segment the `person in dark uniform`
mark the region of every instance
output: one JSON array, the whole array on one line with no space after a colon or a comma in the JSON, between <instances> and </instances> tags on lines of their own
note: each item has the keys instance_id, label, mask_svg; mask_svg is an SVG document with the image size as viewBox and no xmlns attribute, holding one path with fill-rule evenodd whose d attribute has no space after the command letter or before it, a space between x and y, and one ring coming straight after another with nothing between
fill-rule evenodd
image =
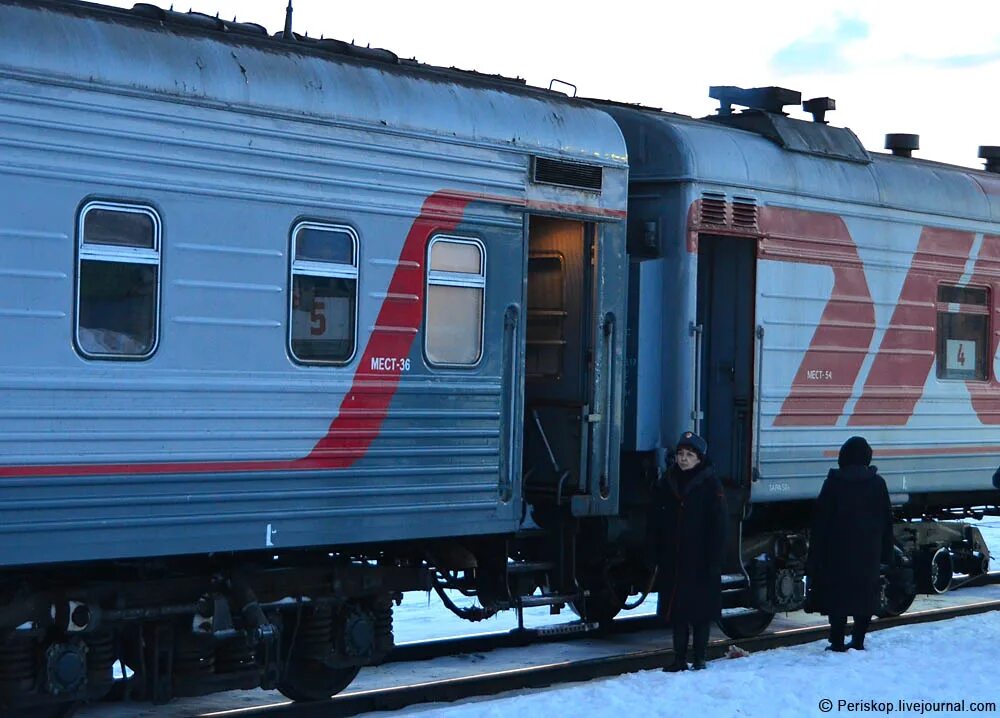
<instances>
[{"instance_id":1,"label":"person in dark uniform","mask_svg":"<svg viewBox=\"0 0 1000 718\"><path fill-rule=\"evenodd\" d=\"M676 449L675 462L654 485L651 498L651 537L658 560L657 589L659 593L658 616L673 629L674 662L663 670L671 672L687 670L688 635L693 631L693 670L704 670L710 625L721 613L721 573L726 525L726 511L723 490L707 455L707 445L703 438L689 431L681 436Z\"/></svg>"},{"instance_id":2,"label":"person in dark uniform","mask_svg":"<svg viewBox=\"0 0 1000 718\"><path fill-rule=\"evenodd\" d=\"M885 481L871 464L872 450L865 438L854 436L847 440L840 449L837 469L830 469L817 501L808 557L808 572L816 610L829 616L830 627L830 650L840 652L850 649L863 650L865 637L872 615L877 611L880 585L880 564L889 564L893 559L893 520L890 499ZM851 643L844 645L847 616L854 619Z\"/></svg>"}]
</instances>

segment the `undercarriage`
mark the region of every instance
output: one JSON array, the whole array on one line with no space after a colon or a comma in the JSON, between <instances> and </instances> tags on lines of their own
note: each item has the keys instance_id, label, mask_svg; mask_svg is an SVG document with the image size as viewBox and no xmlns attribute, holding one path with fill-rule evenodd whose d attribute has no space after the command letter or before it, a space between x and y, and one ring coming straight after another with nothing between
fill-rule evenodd
<instances>
[{"instance_id":1,"label":"undercarriage","mask_svg":"<svg viewBox=\"0 0 1000 718\"><path fill-rule=\"evenodd\" d=\"M258 687L275 688L294 700L323 700L347 686L362 666L379 662L393 647L392 605L407 590L429 589L430 575L423 562L386 557L372 558L305 553L286 557L252 557L54 567L4 576L5 591L0 606L0 707L6 715L55 715L76 703L110 697L164 703L176 697Z\"/></svg>"}]
</instances>

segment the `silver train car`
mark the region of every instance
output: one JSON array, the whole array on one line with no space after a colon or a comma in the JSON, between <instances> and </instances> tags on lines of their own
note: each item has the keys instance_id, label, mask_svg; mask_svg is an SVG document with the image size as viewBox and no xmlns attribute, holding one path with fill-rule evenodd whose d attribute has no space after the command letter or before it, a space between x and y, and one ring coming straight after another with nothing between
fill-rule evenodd
<instances>
[{"instance_id":1,"label":"silver train car","mask_svg":"<svg viewBox=\"0 0 1000 718\"><path fill-rule=\"evenodd\" d=\"M702 433L725 486L733 525L728 561L727 604L754 608L726 626L732 635L761 630L776 612L802 608L811 506L842 442L855 433L868 437L895 504L899 569L888 577L882 608L888 614L905 610L917 590L946 591L954 573L975 574L987 570L990 554L977 528L956 519L997 512L998 495L990 480L1000 461L1000 336L995 319L1000 303L1000 147L981 147L986 172L912 158L916 136L889 135L890 154L870 153L850 130L828 125L829 97L802 103L813 119L795 119L784 111L802 95L780 88L717 87L718 115L699 120L650 109L604 103L625 134L630 156L628 367L623 456L623 480L631 483L656 453L686 429Z\"/></svg>"},{"instance_id":2,"label":"silver train car","mask_svg":"<svg viewBox=\"0 0 1000 718\"><path fill-rule=\"evenodd\" d=\"M903 612L917 591L946 591L954 574L984 572L990 553L968 517L1000 512L990 478L1000 459L996 315L1000 254L1000 151L986 147L987 172L867 151L850 131L826 124L827 99L808 101L812 122L784 114L801 97L781 88L716 88L719 116L696 119L642 107L570 98L505 78L421 65L388 52L142 5L128 12L79 2L0 0L0 383L0 713L42 715L118 693L153 702L235 688L274 687L297 701L327 698L392 649L392 604L406 590L435 589L447 607L470 620L532 605L570 606L588 621L606 621L649 592L656 569L647 549L646 497L680 431L702 432L726 486L731 518L723 628L733 636L761 631L776 613L802 607L811 504L842 440L857 432L869 437L896 504L898 565L885 575L882 612ZM460 608L447 588L478 598L479 606ZM115 662L133 677L115 682Z\"/></svg>"},{"instance_id":3,"label":"silver train car","mask_svg":"<svg viewBox=\"0 0 1000 718\"><path fill-rule=\"evenodd\" d=\"M0 2L0 382L0 704L36 715L109 692L117 659L137 674L129 693L154 702L236 687L276 687L297 700L330 696L392 647L391 603L407 590L466 583L496 609L517 603L506 582L510 543L526 512L522 462L524 422L551 432L558 456L530 479L541 503L573 502L564 523L616 513L624 346L626 150L616 122L588 104L515 81L403 62L389 52L291 36L269 37L261 27L141 6L126 12L79 2ZM573 576L554 576L545 584L554 596L571 593Z\"/></svg>"}]
</instances>

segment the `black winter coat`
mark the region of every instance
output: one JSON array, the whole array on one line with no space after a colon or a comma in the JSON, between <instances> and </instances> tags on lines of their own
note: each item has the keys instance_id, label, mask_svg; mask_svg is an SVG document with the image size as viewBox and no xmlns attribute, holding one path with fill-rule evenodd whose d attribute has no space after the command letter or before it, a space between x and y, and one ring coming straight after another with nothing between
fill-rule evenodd
<instances>
[{"instance_id":1,"label":"black winter coat","mask_svg":"<svg viewBox=\"0 0 1000 718\"><path fill-rule=\"evenodd\" d=\"M727 512L722 486L709 461L705 460L688 472L684 472L676 465L672 466L654 486L651 497L650 540L655 550L659 568L656 587L659 592L660 615L669 622L701 623L719 617L721 613L721 568L724 552Z\"/></svg>"},{"instance_id":2,"label":"black winter coat","mask_svg":"<svg viewBox=\"0 0 1000 718\"><path fill-rule=\"evenodd\" d=\"M878 475L875 467L850 466L830 471L819 495L810 541L808 569L813 605L821 613L827 614L871 617L877 610L880 581L880 563L890 564L893 557L893 520L889 495L884 479Z\"/></svg>"}]
</instances>

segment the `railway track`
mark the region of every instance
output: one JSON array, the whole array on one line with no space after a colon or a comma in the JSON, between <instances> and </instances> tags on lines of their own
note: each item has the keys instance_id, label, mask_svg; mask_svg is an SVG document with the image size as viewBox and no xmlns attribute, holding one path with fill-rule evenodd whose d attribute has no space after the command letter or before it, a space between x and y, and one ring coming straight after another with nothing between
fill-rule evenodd
<instances>
[{"instance_id":1,"label":"railway track","mask_svg":"<svg viewBox=\"0 0 1000 718\"><path fill-rule=\"evenodd\" d=\"M578 621L537 628L528 628L443 639L424 640L397 645L383 663L400 663L427 660L460 654L481 653L503 648L515 648L538 644L570 641L594 636L602 633L615 634L630 633L656 629L658 625L654 615L620 617L609 627L603 627L595 623L585 623ZM1000 584L1000 570L956 581L950 591Z\"/></svg>"},{"instance_id":2,"label":"railway track","mask_svg":"<svg viewBox=\"0 0 1000 718\"><path fill-rule=\"evenodd\" d=\"M556 661L525 667L509 668L450 678L421 680L377 689L351 691L324 702L307 704L285 703L274 705L199 713L207 718L329 718L360 715L366 712L396 710L421 703L449 702L510 691L545 687L561 683L576 682L658 668L672 660L672 651L667 648L645 648L596 657ZM751 652L796 645L821 640L827 636L828 628L825 624L786 628L747 639L713 641L709 647L709 660L721 657L734 645ZM1000 599L989 598L960 605L913 610L900 616L875 620L870 630L874 631L1000 610ZM495 648L497 636L464 638L402 647L393 660L398 661L416 660L414 656L430 659L446 655L437 651L465 646L471 653ZM652 623L651 616L616 622L624 625L614 631L647 631ZM507 639L509 645L524 645L525 635L516 635ZM998 582L1000 574L991 574L975 585ZM664 645L668 643L660 628L657 633ZM556 640L554 636L540 636L540 640ZM574 637L568 633L562 639Z\"/></svg>"}]
</instances>

